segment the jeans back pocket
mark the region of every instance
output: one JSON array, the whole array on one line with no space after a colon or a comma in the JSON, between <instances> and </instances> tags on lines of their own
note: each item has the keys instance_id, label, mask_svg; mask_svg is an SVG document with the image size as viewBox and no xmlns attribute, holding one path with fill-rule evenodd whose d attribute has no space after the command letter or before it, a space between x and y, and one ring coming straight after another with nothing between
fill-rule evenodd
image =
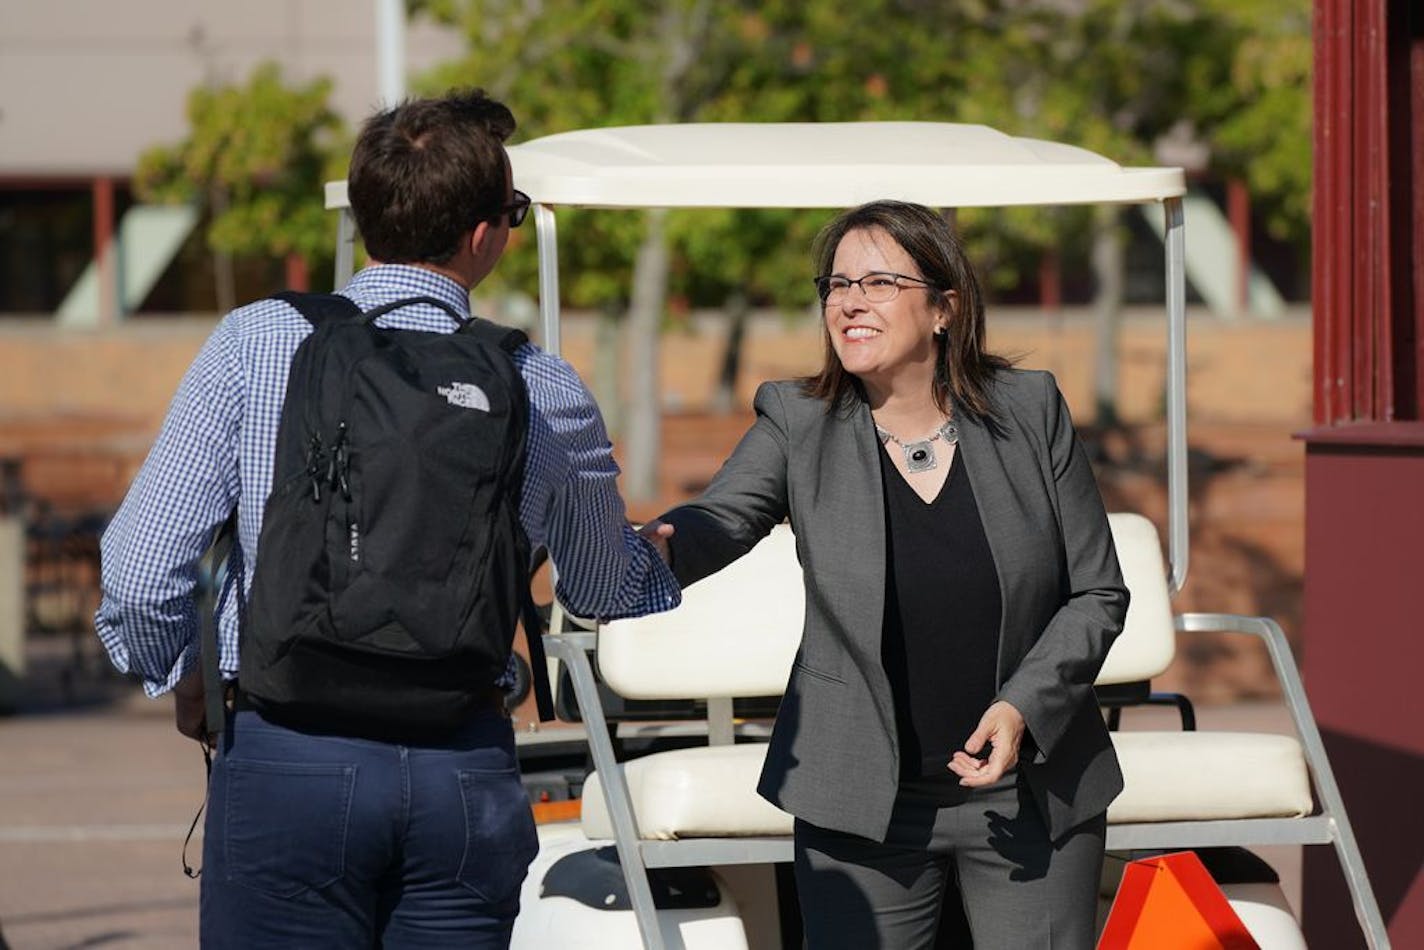
<instances>
[{"instance_id":1,"label":"jeans back pocket","mask_svg":"<svg viewBox=\"0 0 1424 950\"><path fill-rule=\"evenodd\" d=\"M501 903L515 896L538 849L538 837L530 805L517 771L458 770L458 774L465 814L466 831L464 852L457 877L463 886L490 903Z\"/></svg>"},{"instance_id":2,"label":"jeans back pocket","mask_svg":"<svg viewBox=\"0 0 1424 950\"><path fill-rule=\"evenodd\" d=\"M320 890L338 881L344 873L348 821L356 773L355 765L228 760L226 764L226 807L224 815L228 880L280 898L293 898L308 890Z\"/></svg>"}]
</instances>

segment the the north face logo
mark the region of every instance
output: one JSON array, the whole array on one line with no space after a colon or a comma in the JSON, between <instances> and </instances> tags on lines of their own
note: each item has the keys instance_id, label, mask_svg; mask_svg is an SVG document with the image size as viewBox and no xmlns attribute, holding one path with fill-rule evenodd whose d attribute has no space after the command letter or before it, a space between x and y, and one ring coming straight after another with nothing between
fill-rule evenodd
<instances>
[{"instance_id":1,"label":"the north face logo","mask_svg":"<svg viewBox=\"0 0 1424 950\"><path fill-rule=\"evenodd\" d=\"M451 405L488 412L490 408L488 396L480 387L472 383L458 382L453 382L448 386L438 386L436 392L446 398Z\"/></svg>"}]
</instances>

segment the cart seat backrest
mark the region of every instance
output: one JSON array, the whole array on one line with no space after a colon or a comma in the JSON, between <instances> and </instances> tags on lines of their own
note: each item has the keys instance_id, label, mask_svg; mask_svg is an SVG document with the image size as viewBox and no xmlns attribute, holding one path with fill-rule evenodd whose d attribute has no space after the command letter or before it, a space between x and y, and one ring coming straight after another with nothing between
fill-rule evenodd
<instances>
[{"instance_id":1,"label":"cart seat backrest","mask_svg":"<svg viewBox=\"0 0 1424 950\"><path fill-rule=\"evenodd\" d=\"M804 584L791 527L781 523L748 553L720 571L685 589L681 606L664 613L606 623L599 628L597 658L600 676L619 694L628 699L659 699L773 696L783 693L802 633L804 617Z\"/></svg>"},{"instance_id":2,"label":"cart seat backrest","mask_svg":"<svg viewBox=\"0 0 1424 950\"><path fill-rule=\"evenodd\" d=\"M1130 604L1123 631L1114 643L1096 681L1099 686L1149 680L1163 672L1173 659L1176 639L1167 582L1166 569L1156 529L1151 521L1139 514L1114 513L1109 515L1109 522L1124 578L1130 593Z\"/></svg>"},{"instance_id":3,"label":"cart seat backrest","mask_svg":"<svg viewBox=\"0 0 1424 950\"><path fill-rule=\"evenodd\" d=\"M804 586L791 527L782 523L744 557L684 590L682 605L670 612L610 622L599 627L598 660L600 675L618 694L630 699L661 699L766 696L782 693L804 626ZM1149 680L1163 672L1174 657L1175 640L1165 565L1155 527L1145 516L1116 512L1108 517L1131 600L1123 633L1117 638L1097 679L1099 685Z\"/></svg>"}]
</instances>

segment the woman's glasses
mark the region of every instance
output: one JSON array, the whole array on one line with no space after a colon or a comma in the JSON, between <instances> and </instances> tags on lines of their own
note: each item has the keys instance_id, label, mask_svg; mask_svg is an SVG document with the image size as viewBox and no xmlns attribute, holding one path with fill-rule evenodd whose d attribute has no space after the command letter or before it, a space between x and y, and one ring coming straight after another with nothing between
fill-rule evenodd
<instances>
[{"instance_id":1,"label":"woman's glasses","mask_svg":"<svg viewBox=\"0 0 1424 950\"><path fill-rule=\"evenodd\" d=\"M917 277L890 272L871 272L858 279L853 279L840 275L827 275L814 278L822 305L836 305L843 301L853 285L858 285L869 303L886 303L896 298L904 285L902 281L914 282L912 286L928 289L936 289L929 282Z\"/></svg>"}]
</instances>

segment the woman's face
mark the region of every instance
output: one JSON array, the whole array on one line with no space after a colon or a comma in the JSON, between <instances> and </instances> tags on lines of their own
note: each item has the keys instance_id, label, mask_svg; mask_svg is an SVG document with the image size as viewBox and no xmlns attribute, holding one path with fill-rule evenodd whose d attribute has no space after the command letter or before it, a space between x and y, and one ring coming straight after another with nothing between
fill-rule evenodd
<instances>
[{"instance_id":1,"label":"woman's face","mask_svg":"<svg viewBox=\"0 0 1424 950\"><path fill-rule=\"evenodd\" d=\"M885 388L923 376L928 386L932 382L937 351L934 336L937 329L947 327L947 313L935 303L944 297L944 293L913 281L900 281L899 293L890 301L875 303L868 301L861 285L852 285L835 301L824 306L824 319L831 343L845 369L872 387ZM840 241L835 253L830 274L856 280L874 272L924 279L910 255L884 229L872 228L849 231Z\"/></svg>"}]
</instances>

